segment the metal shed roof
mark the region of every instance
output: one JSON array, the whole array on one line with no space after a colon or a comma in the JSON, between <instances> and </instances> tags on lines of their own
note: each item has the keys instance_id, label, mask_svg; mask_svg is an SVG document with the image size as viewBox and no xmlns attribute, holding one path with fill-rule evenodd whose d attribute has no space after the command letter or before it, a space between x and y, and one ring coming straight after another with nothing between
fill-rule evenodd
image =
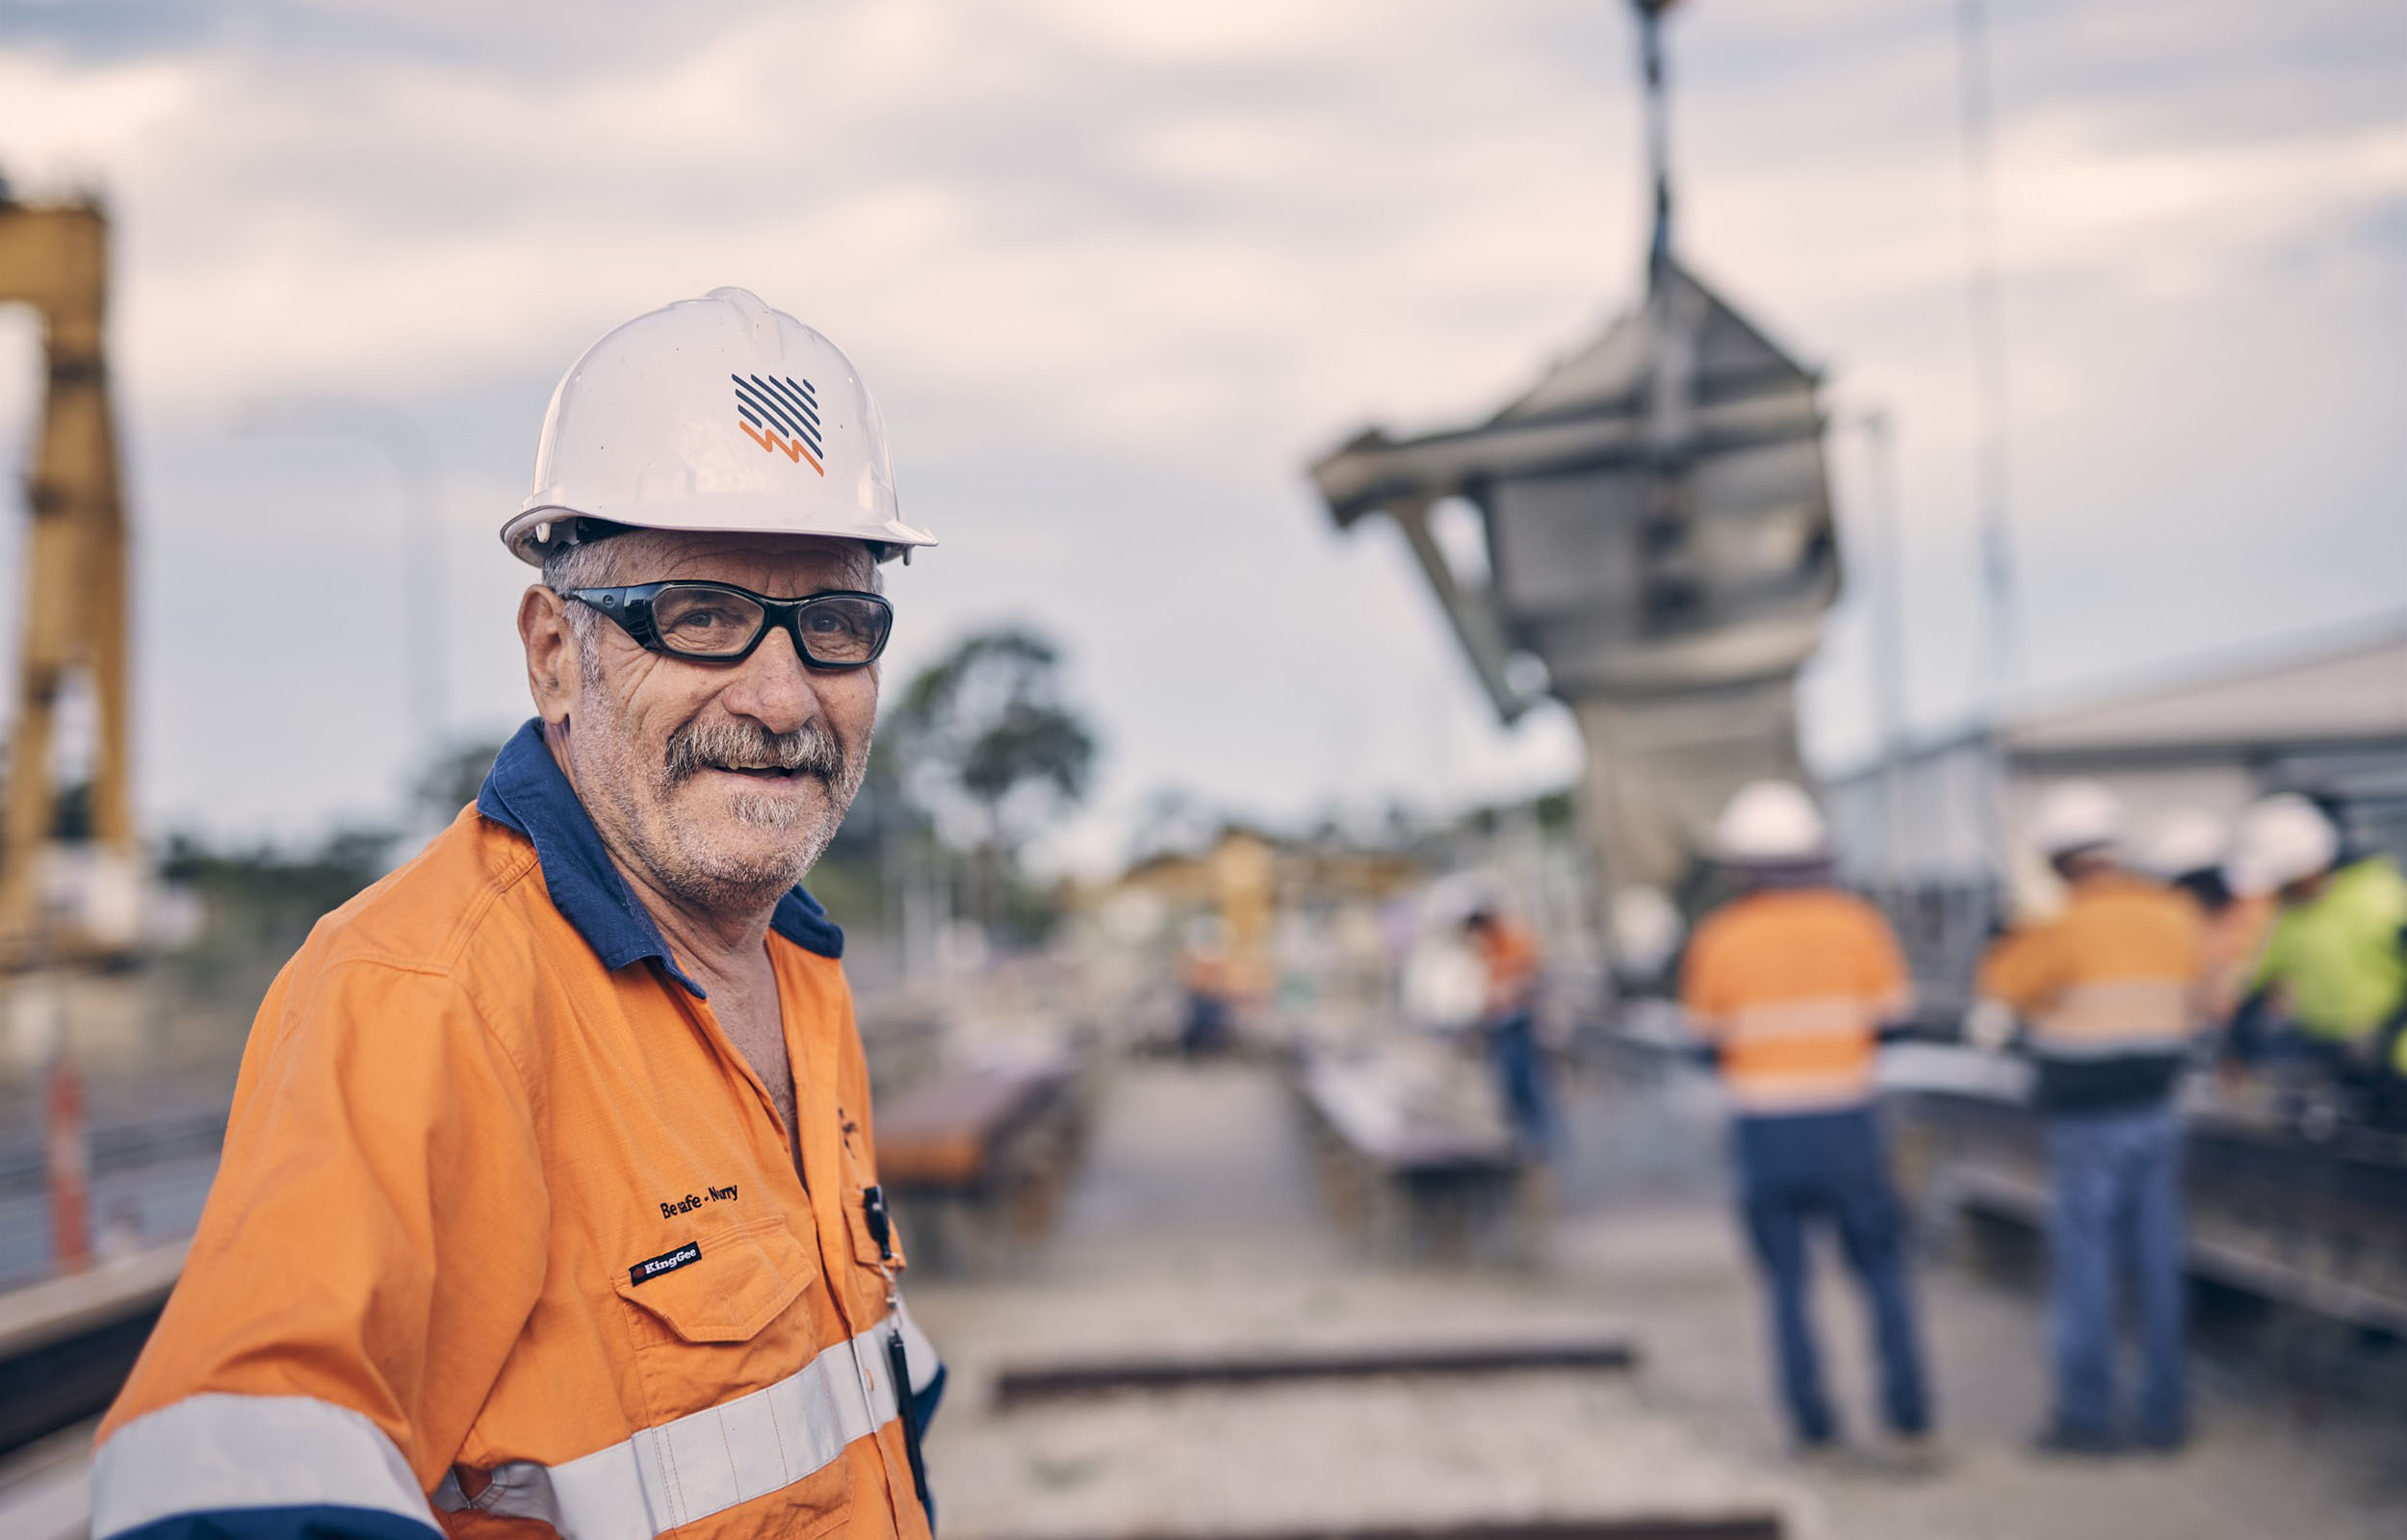
<instances>
[{"instance_id":1,"label":"metal shed roof","mask_svg":"<svg viewBox=\"0 0 2407 1540\"><path fill-rule=\"evenodd\" d=\"M2273 660L2202 674L2170 685L2127 689L2071 706L2016 713L2006 732L2009 749L2019 756L2252 746L2274 749L2294 745L2407 740L2407 612L2401 610L2320 638Z\"/></svg>"}]
</instances>

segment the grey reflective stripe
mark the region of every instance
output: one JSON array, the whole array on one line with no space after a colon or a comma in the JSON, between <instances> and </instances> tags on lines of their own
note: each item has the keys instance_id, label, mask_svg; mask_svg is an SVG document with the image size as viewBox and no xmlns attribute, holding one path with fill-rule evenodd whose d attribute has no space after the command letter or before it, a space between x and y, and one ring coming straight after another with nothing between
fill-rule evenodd
<instances>
[{"instance_id":1,"label":"grey reflective stripe","mask_svg":"<svg viewBox=\"0 0 2407 1540\"><path fill-rule=\"evenodd\" d=\"M93 1462L91 1536L97 1540L175 1515L203 1511L328 1504L388 1512L437 1528L435 1517L401 1452L373 1421L360 1412L306 1397L260 1397L214 1393L194 1396L127 1423L99 1447Z\"/></svg>"},{"instance_id":2,"label":"grey reflective stripe","mask_svg":"<svg viewBox=\"0 0 2407 1540\"><path fill-rule=\"evenodd\" d=\"M2035 1019L2030 1040L2037 1053L2068 1059L2092 1059L2139 1052L2183 1053L2195 1027L2187 982L2177 978L2145 978L2080 983L2065 989L2054 1005Z\"/></svg>"},{"instance_id":3,"label":"grey reflective stripe","mask_svg":"<svg viewBox=\"0 0 2407 1540\"><path fill-rule=\"evenodd\" d=\"M516 1461L494 1469L491 1484L465 1505L479 1511L544 1520L568 1540L646 1540L805 1479L836 1461L852 1441L870 1434L897 1415L894 1389L885 1369L888 1338L895 1325L885 1322L824 1350L795 1373L764 1389L639 1432L626 1441L554 1467ZM936 1374L935 1356L925 1338L905 1318L902 1324L914 1385Z\"/></svg>"}]
</instances>

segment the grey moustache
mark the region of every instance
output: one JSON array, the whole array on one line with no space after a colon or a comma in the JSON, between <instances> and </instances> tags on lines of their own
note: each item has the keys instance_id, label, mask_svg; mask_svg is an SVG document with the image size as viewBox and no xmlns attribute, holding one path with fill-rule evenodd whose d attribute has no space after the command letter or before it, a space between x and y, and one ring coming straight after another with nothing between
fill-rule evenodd
<instances>
[{"instance_id":1,"label":"grey moustache","mask_svg":"<svg viewBox=\"0 0 2407 1540\"><path fill-rule=\"evenodd\" d=\"M772 733L752 724L719 722L687 726L672 735L666 749L665 765L670 784L680 783L706 769L723 767L773 768L834 780L843 768L843 754L834 737L815 726L787 734Z\"/></svg>"}]
</instances>

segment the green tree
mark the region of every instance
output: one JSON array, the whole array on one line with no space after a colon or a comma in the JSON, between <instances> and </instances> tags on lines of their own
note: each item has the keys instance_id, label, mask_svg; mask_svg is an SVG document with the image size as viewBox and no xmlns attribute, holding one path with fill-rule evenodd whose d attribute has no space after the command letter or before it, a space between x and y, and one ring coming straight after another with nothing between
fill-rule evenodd
<instances>
[{"instance_id":1,"label":"green tree","mask_svg":"<svg viewBox=\"0 0 2407 1540\"><path fill-rule=\"evenodd\" d=\"M1099 748L1083 716L1062 700L1060 651L1050 640L1025 627L1002 626L971 633L912 680L887 726L906 791L942 826L966 834L977 857L979 916L994 921L1006 869L1029 835L1084 800Z\"/></svg>"},{"instance_id":2,"label":"green tree","mask_svg":"<svg viewBox=\"0 0 2407 1540\"><path fill-rule=\"evenodd\" d=\"M475 801L503 744L498 741L476 741L448 748L422 770L412 789L412 802L417 810L438 825L450 822L464 806Z\"/></svg>"}]
</instances>

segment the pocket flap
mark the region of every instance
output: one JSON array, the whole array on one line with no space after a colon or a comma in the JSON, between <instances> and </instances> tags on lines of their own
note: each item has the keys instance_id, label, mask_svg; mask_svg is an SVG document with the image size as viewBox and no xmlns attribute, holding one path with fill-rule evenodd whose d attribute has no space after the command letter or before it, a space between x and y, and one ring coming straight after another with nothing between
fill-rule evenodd
<instances>
[{"instance_id":1,"label":"pocket flap","mask_svg":"<svg viewBox=\"0 0 2407 1540\"><path fill-rule=\"evenodd\" d=\"M890 1212L888 1243L893 1252L890 1259L873 1235L867 1217L867 1188L852 1186L846 1189L845 1211L855 1262L869 1268L891 1267L897 1273L908 1266L898 1228Z\"/></svg>"},{"instance_id":2,"label":"pocket flap","mask_svg":"<svg viewBox=\"0 0 2407 1540\"><path fill-rule=\"evenodd\" d=\"M623 1274L614 1285L619 1296L662 1322L676 1336L689 1343L732 1343L749 1340L789 1306L817 1276L817 1268L803 1245L781 1220L770 1219L698 1238L663 1255L673 1265L640 1280Z\"/></svg>"}]
</instances>

